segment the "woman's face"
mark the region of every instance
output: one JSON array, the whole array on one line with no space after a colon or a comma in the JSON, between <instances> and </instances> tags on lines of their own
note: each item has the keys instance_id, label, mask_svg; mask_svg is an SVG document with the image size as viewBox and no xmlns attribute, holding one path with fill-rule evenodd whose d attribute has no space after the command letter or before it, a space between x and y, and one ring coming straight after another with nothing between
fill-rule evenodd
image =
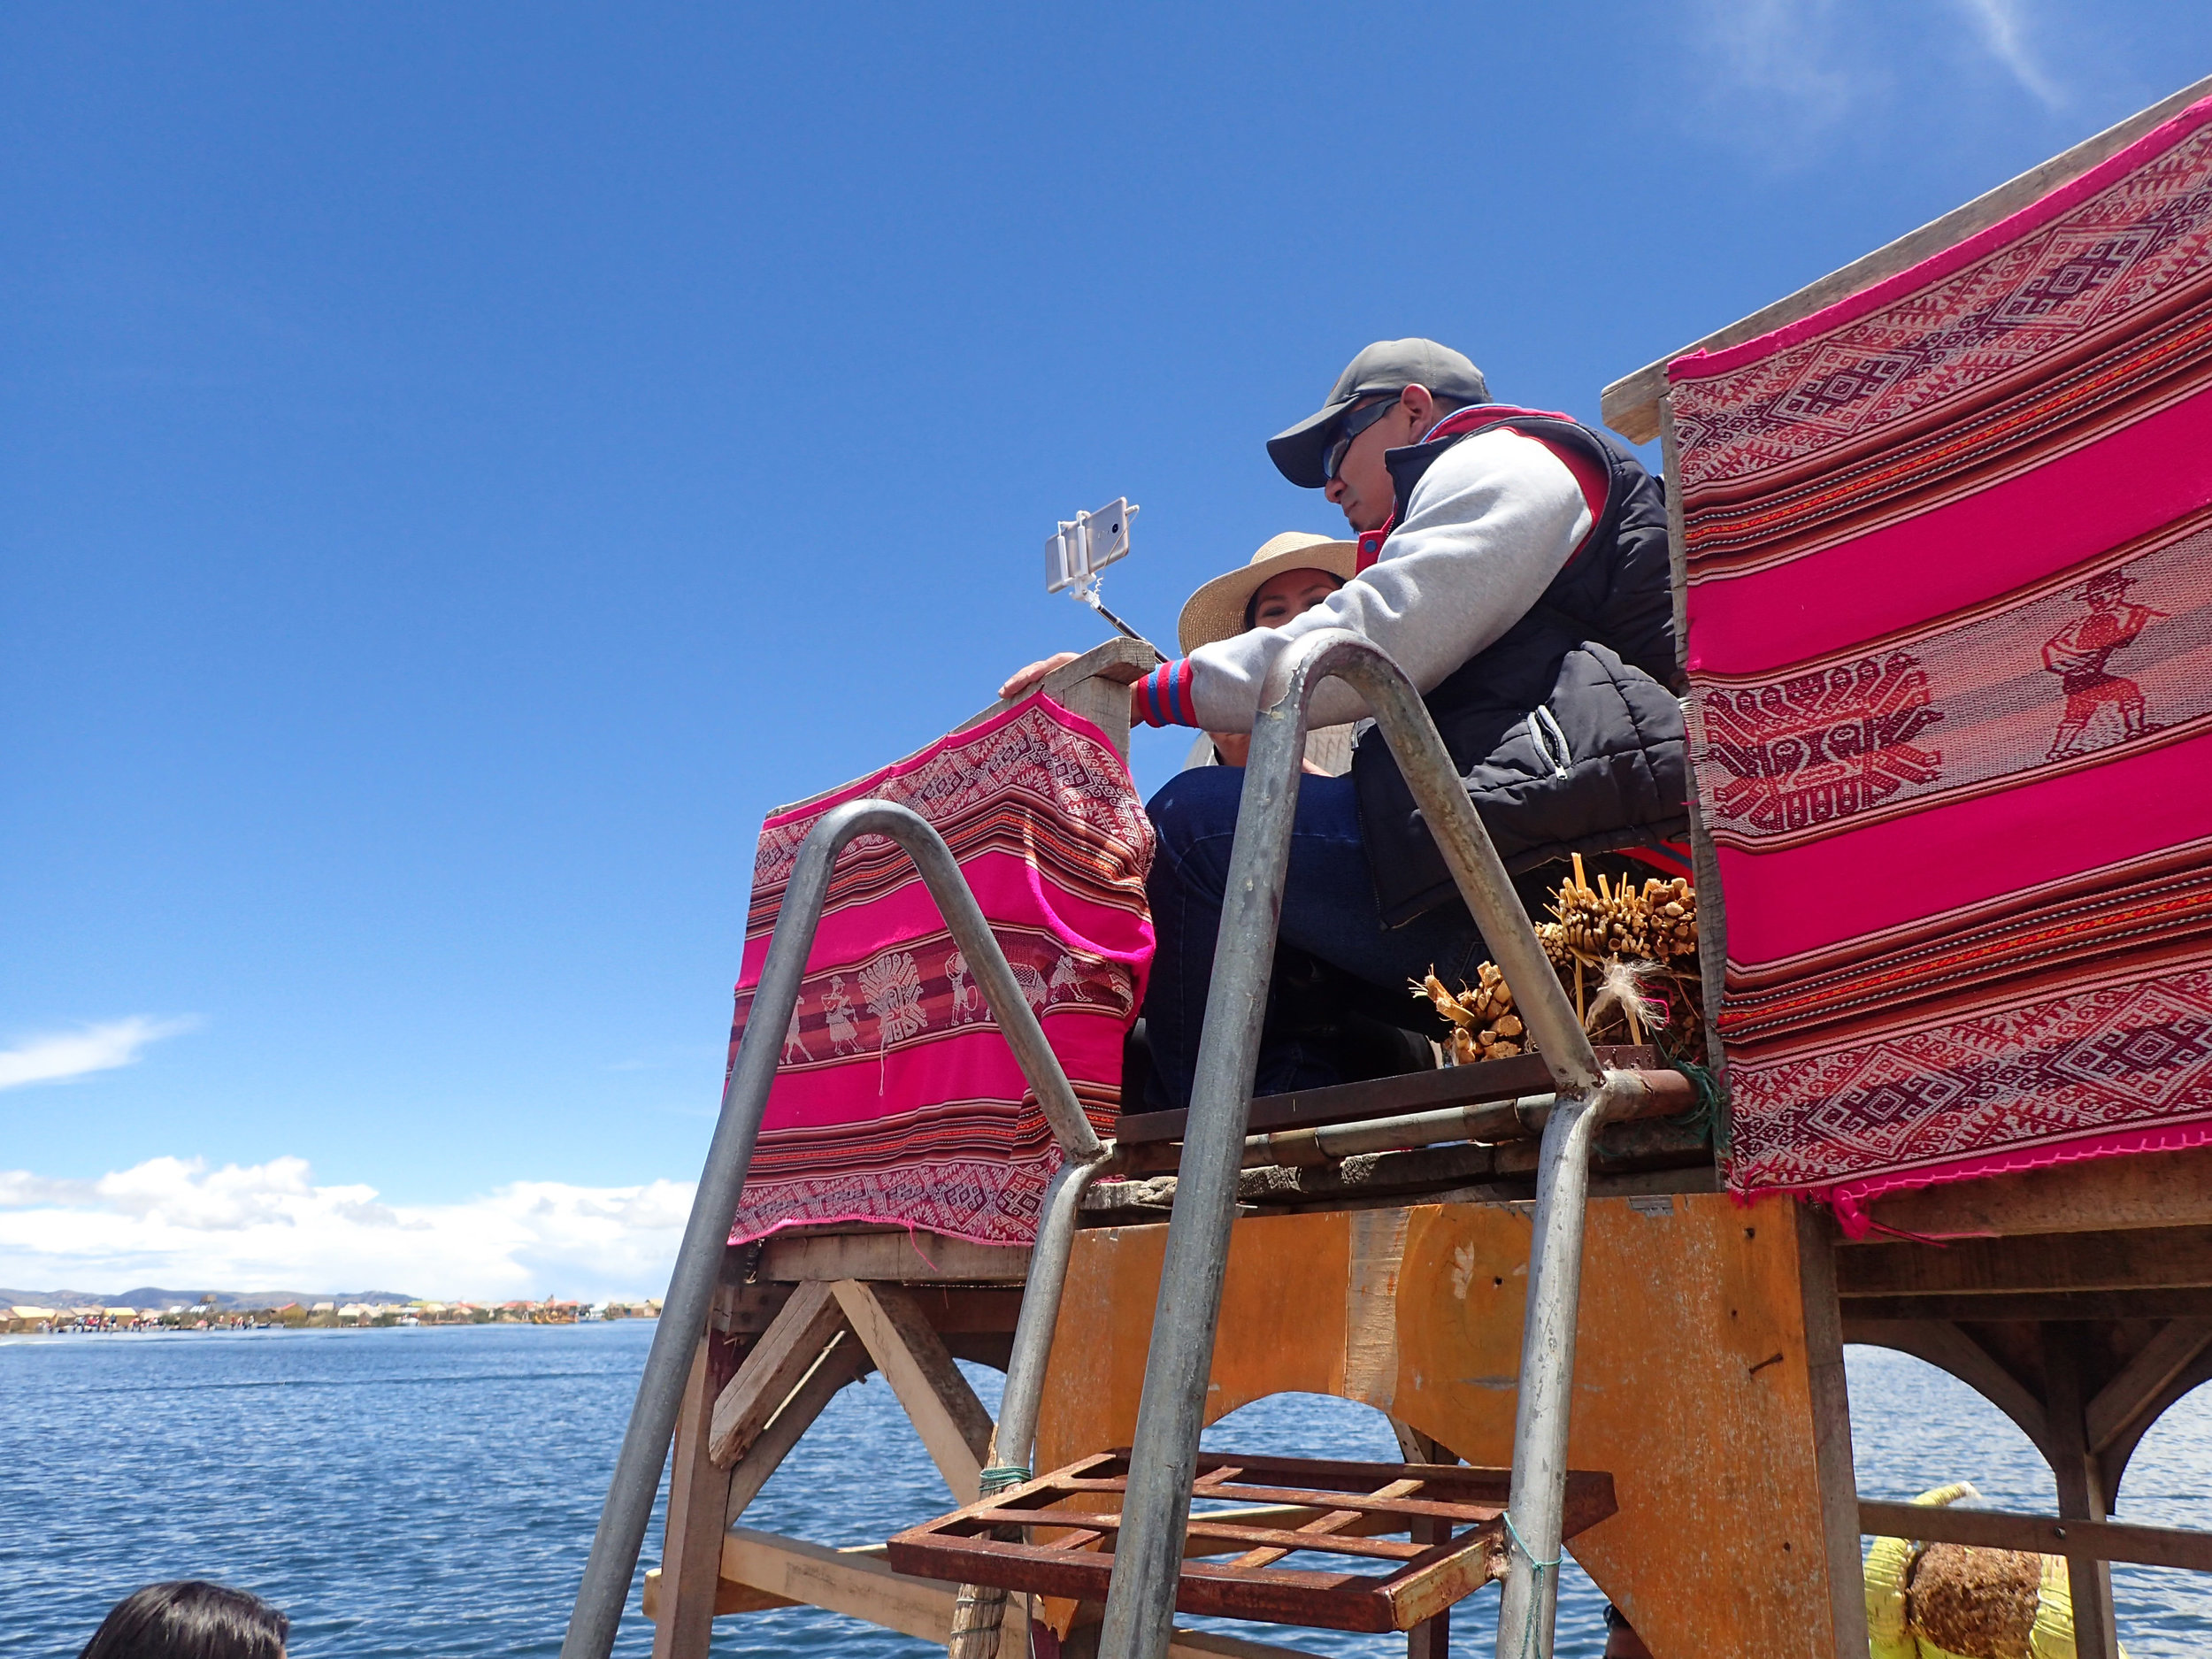
<instances>
[{"instance_id":1,"label":"woman's face","mask_svg":"<svg viewBox=\"0 0 2212 1659\"><path fill-rule=\"evenodd\" d=\"M1341 585L1333 574L1316 569L1303 568L1281 572L1257 588L1251 604L1252 626L1263 628L1276 627L1325 600Z\"/></svg>"}]
</instances>

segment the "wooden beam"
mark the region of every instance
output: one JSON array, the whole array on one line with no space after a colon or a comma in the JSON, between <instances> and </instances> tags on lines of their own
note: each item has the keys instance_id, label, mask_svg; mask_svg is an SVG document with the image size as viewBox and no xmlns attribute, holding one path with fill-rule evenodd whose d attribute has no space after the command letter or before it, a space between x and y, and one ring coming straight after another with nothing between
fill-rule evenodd
<instances>
[{"instance_id":1,"label":"wooden beam","mask_svg":"<svg viewBox=\"0 0 2212 1659\"><path fill-rule=\"evenodd\" d=\"M828 1286L809 1282L795 1289L714 1401L708 1448L716 1465L726 1469L739 1459L818 1359L832 1338L845 1327L845 1317Z\"/></svg>"},{"instance_id":2,"label":"wooden beam","mask_svg":"<svg viewBox=\"0 0 2212 1659\"><path fill-rule=\"evenodd\" d=\"M1958 1240L1944 1248L1913 1243L1855 1244L1838 1249L1838 1292L1844 1296L2093 1292L2212 1287L2212 1225L2106 1233L2077 1233Z\"/></svg>"},{"instance_id":3,"label":"wooden beam","mask_svg":"<svg viewBox=\"0 0 2212 1659\"><path fill-rule=\"evenodd\" d=\"M1918 1357L1955 1377L2005 1413L2039 1449L2045 1445L2048 1425L2042 1402L2027 1386L1958 1324L1940 1319L1875 1320L1847 1317L1841 1321L1842 1341L1887 1348Z\"/></svg>"},{"instance_id":4,"label":"wooden beam","mask_svg":"<svg viewBox=\"0 0 2212 1659\"><path fill-rule=\"evenodd\" d=\"M725 1526L733 1524L765 1485L838 1390L864 1376L870 1365L864 1348L849 1330L837 1332L826 1349L729 1471L730 1484L725 1508Z\"/></svg>"},{"instance_id":5,"label":"wooden beam","mask_svg":"<svg viewBox=\"0 0 2212 1659\"><path fill-rule=\"evenodd\" d=\"M2212 78L2207 78L1985 193L1981 196L1749 315L1672 352L1606 387L1601 397L1604 424L1636 442L1647 442L1659 434L1659 402L1667 388L1667 364L1693 350L1721 349L1782 327L1907 269L2002 219L2101 164L2195 102L2212 94Z\"/></svg>"},{"instance_id":6,"label":"wooden beam","mask_svg":"<svg viewBox=\"0 0 2212 1659\"><path fill-rule=\"evenodd\" d=\"M1897 1193L1874 1201L1867 1211L1878 1226L1911 1235L1937 1239L2212 1225L2212 1146L2175 1152L2144 1153L2096 1159Z\"/></svg>"},{"instance_id":7,"label":"wooden beam","mask_svg":"<svg viewBox=\"0 0 2212 1659\"><path fill-rule=\"evenodd\" d=\"M2051 1555L2077 1555L2103 1560L2212 1572L2212 1532L1881 1501L1862 1501L1859 1507L1863 1534Z\"/></svg>"},{"instance_id":8,"label":"wooden beam","mask_svg":"<svg viewBox=\"0 0 2212 1659\"><path fill-rule=\"evenodd\" d=\"M872 1551L845 1551L741 1527L733 1529L724 1540L721 1567L723 1580L771 1594L784 1601L818 1607L941 1647L949 1636L956 1587L950 1583L896 1573ZM1319 1659L1309 1652L1206 1633L1177 1631L1170 1642L1169 1659ZM1026 1597L1010 1595L1001 1651L1012 1654L1027 1650Z\"/></svg>"},{"instance_id":9,"label":"wooden beam","mask_svg":"<svg viewBox=\"0 0 2212 1659\"><path fill-rule=\"evenodd\" d=\"M2118 1440L2151 1408L2178 1375L2212 1343L2212 1318L2191 1318L2170 1321L2089 1402L2085 1413L2089 1449L2101 1453Z\"/></svg>"},{"instance_id":10,"label":"wooden beam","mask_svg":"<svg viewBox=\"0 0 2212 1659\"><path fill-rule=\"evenodd\" d=\"M674 1440L663 1560L664 1571L672 1572L668 1593L662 1600L652 1643L653 1659L707 1659L717 1594L718 1543L726 1505L728 1474L713 1463L707 1448L708 1420L718 1391L733 1367L728 1340L709 1332L698 1345L682 1401Z\"/></svg>"},{"instance_id":11,"label":"wooden beam","mask_svg":"<svg viewBox=\"0 0 2212 1659\"><path fill-rule=\"evenodd\" d=\"M2182 1317L2212 1317L2212 1287L2060 1293L2016 1293L1893 1295L1846 1295L1841 1309L1847 1322L1946 1320L1964 1324L2030 1322L2096 1322L2131 1319L2165 1320Z\"/></svg>"},{"instance_id":12,"label":"wooden beam","mask_svg":"<svg viewBox=\"0 0 2212 1659\"><path fill-rule=\"evenodd\" d=\"M776 1595L718 1576L713 1613L718 1617L800 1605L786 1597ZM642 1594L642 1612L649 1621L657 1620L663 1577L661 1568L651 1568L645 1572Z\"/></svg>"},{"instance_id":13,"label":"wooden beam","mask_svg":"<svg viewBox=\"0 0 2212 1659\"><path fill-rule=\"evenodd\" d=\"M760 1279L774 1281L858 1279L909 1283L1019 1284L1025 1281L1031 1253L1026 1248L986 1246L932 1233L913 1233L902 1229L877 1232L776 1235L765 1242L757 1272Z\"/></svg>"},{"instance_id":14,"label":"wooden beam","mask_svg":"<svg viewBox=\"0 0 2212 1659\"><path fill-rule=\"evenodd\" d=\"M845 1279L831 1286L839 1306L895 1391L959 1505L975 1502L993 1429L993 1422L911 1296L895 1286Z\"/></svg>"}]
</instances>

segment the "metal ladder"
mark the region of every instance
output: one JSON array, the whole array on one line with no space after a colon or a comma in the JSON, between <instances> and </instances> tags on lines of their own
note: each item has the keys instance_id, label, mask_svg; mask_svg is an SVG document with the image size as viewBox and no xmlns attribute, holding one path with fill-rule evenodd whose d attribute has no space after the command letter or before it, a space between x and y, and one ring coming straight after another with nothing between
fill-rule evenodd
<instances>
[{"instance_id":1,"label":"metal ladder","mask_svg":"<svg viewBox=\"0 0 2212 1659\"><path fill-rule=\"evenodd\" d=\"M865 798L833 809L811 831L799 850L734 1064L562 1648L562 1659L607 1659L618 1633L675 1427L694 1348L705 1330L732 1218L736 1213L780 1057L780 1040L792 1017L837 856L849 841L865 833L887 836L909 853L943 915L1050 1126L1064 1159L1048 1195L1017 1325L993 1448L997 1469L986 1471L986 1492L1026 1469L1046 1369L1082 1194L1111 1153L1095 1133L955 860L936 829L904 805ZM971 1588L963 1591L961 1616L994 1652L1004 1593Z\"/></svg>"},{"instance_id":2,"label":"metal ladder","mask_svg":"<svg viewBox=\"0 0 2212 1659\"><path fill-rule=\"evenodd\" d=\"M1500 1608L1499 1659L1551 1659L1580 1271L1591 1142L1607 1117L1644 1093L1632 1073L1601 1071L1416 687L1385 652L1351 630L1328 629L1302 637L1270 671L1253 730L1162 1275L1100 1647L1102 1659L1164 1659L1168 1649L1291 833L1312 694L1325 680L1342 679L1364 697L1553 1077L1555 1094L1541 1137L1508 1514L1511 1552Z\"/></svg>"},{"instance_id":3,"label":"metal ladder","mask_svg":"<svg viewBox=\"0 0 2212 1659\"><path fill-rule=\"evenodd\" d=\"M1598 1127L1645 1092L1633 1073L1601 1071L1416 688L1385 652L1348 629L1308 634L1278 662L1263 687L1243 789L1101 1643L1102 1659L1166 1659L1172 1620L1311 695L1324 680L1342 678L1366 699L1555 1083L1540 1156L1509 1498L1511 1555L1500 1610L1500 1659L1551 1659L1567 1466L1565 1459L1589 1157ZM1081 1196L1111 1155L1093 1131L944 841L919 816L895 803L863 799L827 813L801 848L742 1039L561 1654L563 1659L608 1659L634 1577L698 1333L704 1330L731 1217L734 1215L837 853L858 834L887 835L910 853L949 924L1058 1141L1064 1163L1049 1192L1019 1315L985 1493L1025 1471ZM984 1659L995 1651L1001 1592L966 1586L960 1594L952 1642L956 1659Z\"/></svg>"}]
</instances>

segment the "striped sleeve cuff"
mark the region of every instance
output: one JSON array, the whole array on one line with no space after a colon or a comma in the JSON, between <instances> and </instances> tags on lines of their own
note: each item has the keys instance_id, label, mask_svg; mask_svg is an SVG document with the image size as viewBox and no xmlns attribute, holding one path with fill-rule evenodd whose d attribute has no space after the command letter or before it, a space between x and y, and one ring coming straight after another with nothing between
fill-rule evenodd
<instances>
[{"instance_id":1,"label":"striped sleeve cuff","mask_svg":"<svg viewBox=\"0 0 2212 1659\"><path fill-rule=\"evenodd\" d=\"M1145 724L1156 727L1171 726L1198 726L1198 722L1191 696L1192 665L1188 657L1169 662L1149 672L1139 683L1137 711Z\"/></svg>"}]
</instances>

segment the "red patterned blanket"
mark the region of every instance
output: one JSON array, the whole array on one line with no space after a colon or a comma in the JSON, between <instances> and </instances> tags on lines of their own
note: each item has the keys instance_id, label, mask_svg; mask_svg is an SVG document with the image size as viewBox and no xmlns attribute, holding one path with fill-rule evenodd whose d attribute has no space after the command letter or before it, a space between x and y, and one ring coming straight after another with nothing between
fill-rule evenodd
<instances>
[{"instance_id":1,"label":"red patterned blanket","mask_svg":"<svg viewBox=\"0 0 2212 1659\"><path fill-rule=\"evenodd\" d=\"M731 1240L740 1243L796 1223L887 1222L992 1244L1025 1245L1034 1237L1042 1191L1060 1161L1043 1117L910 858L886 837L860 836L836 864ZM1118 1106L1123 1038L1136 1017L1153 943L1144 885L1154 846L1151 827L1122 760L1098 728L1039 697L831 794L768 819L760 836L730 1048L733 1061L798 849L817 821L836 804L869 795L908 805L945 837L1086 1110L1109 1134Z\"/></svg>"},{"instance_id":2,"label":"red patterned blanket","mask_svg":"<svg viewBox=\"0 0 2212 1659\"><path fill-rule=\"evenodd\" d=\"M1730 927L1726 998L1718 1023L1731 1062L1734 1187L1829 1196L1850 1225L1878 1191L2051 1161L2212 1140L2212 100L2010 219L1908 272L1773 334L1671 365L1688 562L1694 748L1701 804L1718 849Z\"/></svg>"}]
</instances>

